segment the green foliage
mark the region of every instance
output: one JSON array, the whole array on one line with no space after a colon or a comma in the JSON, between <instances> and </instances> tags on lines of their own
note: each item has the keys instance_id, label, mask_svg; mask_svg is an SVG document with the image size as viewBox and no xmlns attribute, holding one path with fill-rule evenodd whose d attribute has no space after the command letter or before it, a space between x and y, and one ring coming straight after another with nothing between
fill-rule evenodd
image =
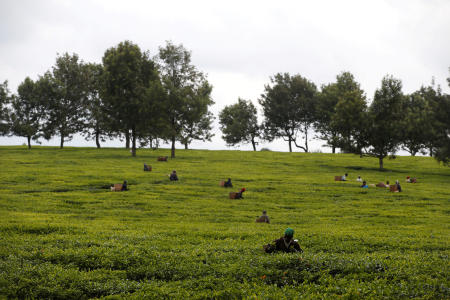
<instances>
[{"instance_id":1,"label":"green foliage","mask_svg":"<svg viewBox=\"0 0 450 300\"><path fill-rule=\"evenodd\" d=\"M443 163L445 165L449 166L450 164L450 137L447 137L442 143L440 147L436 150L435 157L438 161ZM450 132L450 128L449 130L446 132Z\"/></svg>"},{"instance_id":2,"label":"green foliage","mask_svg":"<svg viewBox=\"0 0 450 300\"><path fill-rule=\"evenodd\" d=\"M162 112L165 117L165 121L167 129L165 135L171 142L171 157L175 158L175 141L179 140L187 147L191 140L195 139L204 140L209 140L212 136L210 132L213 118L212 114L208 110L210 105L215 104L211 98L212 87L208 82L205 75L196 68L191 62L191 54L182 44L176 45L168 41L165 47L160 47L158 57L162 80L166 95L166 99Z\"/></svg>"},{"instance_id":3,"label":"green foliage","mask_svg":"<svg viewBox=\"0 0 450 300\"><path fill-rule=\"evenodd\" d=\"M5 81L2 83L0 83L0 135L5 135L9 133L9 116L10 112L8 108L8 105L11 100L11 97L10 92L8 88L8 83L9 82Z\"/></svg>"},{"instance_id":4,"label":"green foliage","mask_svg":"<svg viewBox=\"0 0 450 300\"><path fill-rule=\"evenodd\" d=\"M344 72L337 76L336 88L338 101L334 108L335 112L331 117L331 128L338 134L335 138L336 144L343 152L361 154L362 150L366 142L365 129L368 125L367 118L367 105L364 92L360 87L359 83L356 82L353 75L348 72Z\"/></svg>"},{"instance_id":5,"label":"green foliage","mask_svg":"<svg viewBox=\"0 0 450 300\"><path fill-rule=\"evenodd\" d=\"M241 143L251 143L255 152L256 150L256 139L260 138L261 134L257 119L257 112L256 108L250 100L247 101L243 99L239 98L237 103L229 106L225 106L219 115L219 121L223 135L222 137L230 147Z\"/></svg>"},{"instance_id":6,"label":"green foliage","mask_svg":"<svg viewBox=\"0 0 450 300\"><path fill-rule=\"evenodd\" d=\"M420 91L419 91L407 96L403 104L402 112L404 113L402 121L402 149L406 150L413 156L420 152L424 153L424 149L426 146L429 139L429 135L432 135L433 131L433 123L432 119L433 113L432 108L430 104Z\"/></svg>"},{"instance_id":7,"label":"green foliage","mask_svg":"<svg viewBox=\"0 0 450 300\"><path fill-rule=\"evenodd\" d=\"M436 88L432 85L430 86L422 86L418 91L414 93L417 96L422 98L426 101L427 105L427 110L426 121L427 125L424 129L425 141L425 146L428 148L430 156L434 156L436 149L440 147L440 145L445 138L446 137L445 133L446 115L446 99L447 95L442 95L440 88Z\"/></svg>"},{"instance_id":8,"label":"green foliage","mask_svg":"<svg viewBox=\"0 0 450 300\"><path fill-rule=\"evenodd\" d=\"M95 140L97 148L101 148L100 141L105 142L107 138L113 138L112 126L113 120L110 120L107 112L108 110L105 102L100 95L103 87L103 66L100 64L91 63L83 65L87 74L87 98L86 105L87 113L85 125L82 134L85 136L86 140Z\"/></svg>"},{"instance_id":9,"label":"green foliage","mask_svg":"<svg viewBox=\"0 0 450 300\"><path fill-rule=\"evenodd\" d=\"M101 95L105 103L108 113L110 121L115 125L112 127L118 131L125 132L127 136L131 131L132 151L132 156L136 156L136 143L139 136L146 135L149 127L156 126L159 120L158 116L163 98L159 76L156 65L149 57L148 52L142 52L138 46L129 41L124 41L106 51L103 57L104 73L103 71L104 88Z\"/></svg>"},{"instance_id":10,"label":"green foliage","mask_svg":"<svg viewBox=\"0 0 450 300\"><path fill-rule=\"evenodd\" d=\"M450 165L450 95L441 95L437 98L440 100L438 105L435 106L439 108L437 109L436 114L437 127L439 131L438 138L438 148L435 156L438 161L442 162L446 165ZM450 87L450 77L447 80Z\"/></svg>"},{"instance_id":11,"label":"green foliage","mask_svg":"<svg viewBox=\"0 0 450 300\"><path fill-rule=\"evenodd\" d=\"M265 90L259 102L263 109L263 113L265 117L264 125L265 137L268 141L277 138L282 138L289 143L289 151L292 152L292 144L308 153L308 132L311 128L315 120L315 100L317 89L314 83L299 75L290 76L287 72L283 74L279 73L270 79L272 86L269 84L265 86ZM303 133L305 142L304 146L297 144L297 137L299 133Z\"/></svg>"},{"instance_id":12,"label":"green foliage","mask_svg":"<svg viewBox=\"0 0 450 300\"><path fill-rule=\"evenodd\" d=\"M321 86L321 90L318 94L316 104L315 128L318 134L318 138L322 140L326 141L326 145L332 148L332 153L335 153L338 146L338 134L337 130L333 127L331 122L332 118L335 113L336 104L337 104L339 100L338 95L338 90L336 82Z\"/></svg>"},{"instance_id":13,"label":"green foliage","mask_svg":"<svg viewBox=\"0 0 450 300\"><path fill-rule=\"evenodd\" d=\"M210 141L214 135L211 131L214 118L213 114L207 108L214 103L211 99L210 95L213 88L206 82L194 92L195 94L186 98L186 111L184 114L184 120L182 123L182 129L178 140L185 145L185 149L188 149L188 146L193 140Z\"/></svg>"},{"instance_id":14,"label":"green foliage","mask_svg":"<svg viewBox=\"0 0 450 300\"><path fill-rule=\"evenodd\" d=\"M86 86L87 76L83 67L83 63L76 54L69 55L67 52L62 55L58 55L54 66L51 73L47 72L44 76L39 79L38 91L45 107L45 120L43 129L46 139L56 134L60 135L60 147L63 148L64 143L71 140L75 134L81 131L84 126L84 119L86 115L85 103L86 101Z\"/></svg>"},{"instance_id":15,"label":"green foliage","mask_svg":"<svg viewBox=\"0 0 450 300\"><path fill-rule=\"evenodd\" d=\"M125 149L65 148L37 147L31 152L24 147L0 147L0 298L49 298L82 299L89 298L174 299L187 298L200 299L223 298L281 299L310 298L318 299L353 298L401 298L446 299L450 297L448 260L450 252L448 218L450 193L448 189L449 168L440 166L429 157L399 157L386 163L386 173L372 167L377 159L346 154L318 154L230 151L180 151L176 160L158 163L155 158L168 154L169 149L141 150L140 159L132 158ZM287 226L292 228L304 252L300 254L264 254L262 246L281 236ZM403 184L403 193L391 193L384 189L371 188L362 191L355 179L359 175L370 183L404 178L409 175L418 178L418 184ZM219 181L231 176L236 190L242 187L247 189L242 200L228 200L228 191L218 185ZM130 191L126 192L109 192L109 185L128 179ZM254 223L262 210L267 210L272 224ZM180 182L170 182L166 176L174 168L179 175ZM349 173L348 182L333 182L334 175ZM142 162L152 163L153 172L142 172Z\"/></svg>"},{"instance_id":16,"label":"green foliage","mask_svg":"<svg viewBox=\"0 0 450 300\"><path fill-rule=\"evenodd\" d=\"M361 150L364 146L364 129L367 125L367 105L364 93L359 84L355 80L353 75L348 72L343 72L336 77L336 82L322 86L322 89L317 98L316 105L315 127L319 134L319 138L326 141L328 146L332 147L333 154L336 148L341 148L342 152L351 153L361 153Z\"/></svg>"},{"instance_id":17,"label":"green foliage","mask_svg":"<svg viewBox=\"0 0 450 300\"><path fill-rule=\"evenodd\" d=\"M450 96L446 95L441 98L439 114L438 112L437 116L437 120L440 124L439 129L440 134L439 135L439 139L437 143L438 147L436 150L435 156L438 161L442 162L446 165L450 165Z\"/></svg>"},{"instance_id":18,"label":"green foliage","mask_svg":"<svg viewBox=\"0 0 450 300\"><path fill-rule=\"evenodd\" d=\"M382 79L381 88L376 90L373 102L371 104L369 109L367 133L367 142L370 147L368 153L378 158L380 169L383 169L383 159L390 154L394 154L402 140L402 109L404 98L402 91L402 85L401 81L390 76L386 76Z\"/></svg>"},{"instance_id":19,"label":"green foliage","mask_svg":"<svg viewBox=\"0 0 450 300\"><path fill-rule=\"evenodd\" d=\"M26 137L27 139L29 150L31 147L31 139L38 141L39 137L42 135L40 122L44 115L44 103L39 96L39 92L37 90L38 84L34 82L28 77L18 86L18 95L14 97L12 101L11 124L11 133L17 136Z\"/></svg>"}]
</instances>

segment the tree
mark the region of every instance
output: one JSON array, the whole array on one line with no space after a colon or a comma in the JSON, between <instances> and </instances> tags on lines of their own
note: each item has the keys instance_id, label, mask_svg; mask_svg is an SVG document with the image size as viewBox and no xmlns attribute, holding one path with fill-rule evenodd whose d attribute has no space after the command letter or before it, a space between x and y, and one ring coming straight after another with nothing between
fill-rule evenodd
<instances>
[{"instance_id":1,"label":"tree","mask_svg":"<svg viewBox=\"0 0 450 300\"><path fill-rule=\"evenodd\" d=\"M145 125L152 122L156 114L155 106L161 98L161 92L159 75L157 71L156 65L149 57L148 52L142 52L138 46L129 41L124 41L106 51L103 57L104 73L104 88L101 95L107 108L109 117L113 120L113 128L118 131L125 132L126 136L131 133L132 151L132 156L136 156L136 142L141 133L145 132Z\"/></svg>"},{"instance_id":2,"label":"tree","mask_svg":"<svg viewBox=\"0 0 450 300\"><path fill-rule=\"evenodd\" d=\"M223 135L222 138L226 141L227 145L232 146L242 143L251 143L254 151L256 151L257 139L261 138L261 130L257 120L257 109L250 100L246 100L239 98L237 103L232 105L226 106L224 108L220 113L219 117L219 121Z\"/></svg>"},{"instance_id":3,"label":"tree","mask_svg":"<svg viewBox=\"0 0 450 300\"><path fill-rule=\"evenodd\" d=\"M401 81L390 76L386 76L382 79L381 88L376 90L372 104L370 105L369 112L368 140L369 148L367 154L379 158L379 168L383 170L383 159L390 154L394 154L401 142L401 124L402 104L404 97L402 93L402 85Z\"/></svg>"},{"instance_id":4,"label":"tree","mask_svg":"<svg viewBox=\"0 0 450 300\"><path fill-rule=\"evenodd\" d=\"M429 156L434 156L435 149L439 148L441 143L445 137L445 134L443 129L445 126L445 121L441 121L442 119L441 115L446 113L442 109L442 107L445 106L445 100L446 96L442 94L440 87L435 88L434 82L429 86L422 86L415 94L423 98L426 102L429 109L426 114L427 118L425 122L426 122L427 126L423 129L427 130L424 132L425 140L425 146L429 151Z\"/></svg>"},{"instance_id":5,"label":"tree","mask_svg":"<svg viewBox=\"0 0 450 300\"><path fill-rule=\"evenodd\" d=\"M113 134L110 128L110 121L106 112L107 110L104 100L100 96L100 92L102 88L102 84L103 66L100 64L90 63L83 66L86 68L87 80L87 92L86 111L87 111L85 127L83 129L83 134L87 140L95 140L97 148L101 148L100 141L105 142L107 138L112 138Z\"/></svg>"},{"instance_id":6,"label":"tree","mask_svg":"<svg viewBox=\"0 0 450 300\"><path fill-rule=\"evenodd\" d=\"M429 135L431 135L433 131L432 124L432 110L427 100L420 91L414 93L405 97L402 109L404 113L402 123L402 149L409 152L413 157L419 152L425 153L423 150L426 146L429 139Z\"/></svg>"},{"instance_id":7,"label":"tree","mask_svg":"<svg viewBox=\"0 0 450 300\"><path fill-rule=\"evenodd\" d=\"M359 83L355 81L354 76L348 72L344 72L337 76L337 80L336 85L337 89L338 101L335 107L335 112L331 118L331 126L337 133L335 140L336 144L343 152L360 154L362 153L362 149L365 145L365 140L364 129L367 125L367 107L366 98L364 92L360 87Z\"/></svg>"},{"instance_id":8,"label":"tree","mask_svg":"<svg viewBox=\"0 0 450 300\"><path fill-rule=\"evenodd\" d=\"M5 81L2 83L0 83L0 135L7 135L9 131L10 124L9 123L9 116L10 112L8 106L11 100L11 97L10 92L8 88L8 83L9 82Z\"/></svg>"},{"instance_id":9,"label":"tree","mask_svg":"<svg viewBox=\"0 0 450 300\"><path fill-rule=\"evenodd\" d=\"M191 53L184 48L182 44L178 45L167 42L165 47L160 47L158 57L163 86L166 94L166 100L164 106L167 128L165 135L171 142L171 157L175 158L175 144L176 140L180 140L186 144L195 137L191 130L194 126L208 123L208 107L215 103L211 100L210 95L212 90L203 73L197 70L195 66L191 64ZM208 128L204 128L200 131L209 132ZM204 134L201 135L205 138Z\"/></svg>"},{"instance_id":10,"label":"tree","mask_svg":"<svg viewBox=\"0 0 450 300\"><path fill-rule=\"evenodd\" d=\"M212 113L208 111L208 108L213 102L210 97L212 87L205 81L202 86L197 89L193 90L194 94L186 97L186 112L184 115L184 122L182 122L182 129L178 140L188 149L188 145L194 140L209 141L215 135L211 133L214 117Z\"/></svg>"},{"instance_id":11,"label":"tree","mask_svg":"<svg viewBox=\"0 0 450 300\"><path fill-rule=\"evenodd\" d=\"M438 124L438 128L440 128L440 134L436 135L439 137L439 146L437 149L435 156L436 159L441 162L445 165L450 165L450 95L444 95L440 98L439 113L436 114ZM450 88L450 76L447 81Z\"/></svg>"},{"instance_id":12,"label":"tree","mask_svg":"<svg viewBox=\"0 0 450 300\"><path fill-rule=\"evenodd\" d=\"M11 134L27 138L28 148L31 149L31 140L37 141L42 136L41 129L41 124L40 122L43 116L43 105L41 97L39 97L38 87L39 83L36 83L27 76L26 79L18 86L18 95L13 98L12 102L11 125Z\"/></svg>"},{"instance_id":13,"label":"tree","mask_svg":"<svg viewBox=\"0 0 450 300\"><path fill-rule=\"evenodd\" d=\"M338 92L338 88L336 83L332 83L321 87L321 91L318 95L316 104L316 108L315 127L317 131L319 139L326 141L326 145L332 148L332 153L335 153L338 146L338 134L331 121L333 116L335 113L336 105L339 100Z\"/></svg>"},{"instance_id":14,"label":"tree","mask_svg":"<svg viewBox=\"0 0 450 300\"><path fill-rule=\"evenodd\" d=\"M443 163L445 165L450 165L450 95L446 95L441 106L441 112L438 116L439 120L443 126L441 127L442 133L440 136L439 146L436 150L435 157L438 161Z\"/></svg>"},{"instance_id":15,"label":"tree","mask_svg":"<svg viewBox=\"0 0 450 300\"><path fill-rule=\"evenodd\" d=\"M86 115L85 105L87 97L87 86L86 88L87 76L82 61L79 61L78 55L65 53L61 56L57 56L56 63L53 67L51 73L47 72L41 79L40 88L40 92L45 94L45 114L44 132L47 139L56 134L60 135L60 148L63 148L65 142L70 141L76 133L81 132L84 126L84 119Z\"/></svg>"},{"instance_id":16,"label":"tree","mask_svg":"<svg viewBox=\"0 0 450 300\"><path fill-rule=\"evenodd\" d=\"M300 75L291 76L287 73L283 74L279 73L270 79L272 84L265 85L265 90L260 99L259 102L263 109L265 120L263 126L266 140L272 140L276 138L282 138L289 143L289 151L292 152L292 142L297 147L302 149L308 153L308 133L314 121L315 113L315 107L314 102L317 91L315 84ZM297 137L299 133L303 133L305 141L304 146L297 144Z\"/></svg>"},{"instance_id":17,"label":"tree","mask_svg":"<svg viewBox=\"0 0 450 300\"><path fill-rule=\"evenodd\" d=\"M10 90L8 88L8 81L5 80L3 83L0 83L0 136L7 135L10 131L10 110L9 105L14 97L10 94Z\"/></svg>"},{"instance_id":18,"label":"tree","mask_svg":"<svg viewBox=\"0 0 450 300\"><path fill-rule=\"evenodd\" d=\"M316 127L317 127L322 139L326 140L332 148L334 154L337 146L344 152L361 154L361 151L364 145L364 138L362 130L365 126L367 107L366 98L364 92L360 87L359 83L355 81L354 76L348 72L343 72L336 77L336 82L322 87L322 92L319 94L317 106Z\"/></svg>"},{"instance_id":19,"label":"tree","mask_svg":"<svg viewBox=\"0 0 450 300\"><path fill-rule=\"evenodd\" d=\"M190 143L194 140L200 140L204 142L207 141L211 141L211 138L215 135L211 132L212 128L212 122L215 118L211 112L208 112L204 115L203 115L199 121L193 121L187 120L183 127L183 129L180 135L179 141L184 145L186 150L187 150Z\"/></svg>"}]
</instances>

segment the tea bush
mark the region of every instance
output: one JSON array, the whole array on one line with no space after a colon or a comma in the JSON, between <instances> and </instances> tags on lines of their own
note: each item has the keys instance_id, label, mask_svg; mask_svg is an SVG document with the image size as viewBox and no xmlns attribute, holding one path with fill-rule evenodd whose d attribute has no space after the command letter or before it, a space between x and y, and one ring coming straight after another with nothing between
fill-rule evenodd
<instances>
[{"instance_id":1,"label":"tea bush","mask_svg":"<svg viewBox=\"0 0 450 300\"><path fill-rule=\"evenodd\" d=\"M449 256L450 168L439 166L433 159L426 157L400 157L386 162L386 170L378 171L376 160L347 154L299 153L179 150L178 157L167 162L157 162L156 157L168 155L168 150L140 150L134 159L126 149L111 149L35 147L30 151L22 147L0 147L0 297L21 298L83 299L92 298L121 299L187 298L192 299L228 299L232 298L269 299L403 298L450 299L449 276ZM265 254L261 246L281 236L286 227L292 227L304 252L296 254ZM370 183L400 180L403 193L391 193L386 189L370 188L363 191L355 180L358 175ZM128 180L130 190L126 192L110 192L109 185ZM242 200L230 200L227 194L243 187L247 189ZM254 223L262 210L267 210L271 224ZM219 186L219 181L232 177L234 188L228 189ZM334 176L348 172L350 181L334 183ZM174 169L179 174L180 182L170 182L167 176ZM418 177L418 184L408 184L403 181L406 176ZM152 172L143 172L143 162L153 166Z\"/></svg>"}]
</instances>

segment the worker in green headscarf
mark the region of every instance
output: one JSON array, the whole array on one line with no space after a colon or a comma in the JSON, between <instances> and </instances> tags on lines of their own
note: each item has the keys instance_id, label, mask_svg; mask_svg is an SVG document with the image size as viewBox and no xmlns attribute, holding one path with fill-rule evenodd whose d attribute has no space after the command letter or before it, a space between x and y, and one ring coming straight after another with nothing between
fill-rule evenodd
<instances>
[{"instance_id":1,"label":"worker in green headscarf","mask_svg":"<svg viewBox=\"0 0 450 300\"><path fill-rule=\"evenodd\" d=\"M293 238L294 234L294 230L290 228L287 228L284 233L284 236L276 240L275 240L271 243L264 246L263 247L266 253L271 253L275 251L282 251L288 253L299 252L303 252L303 251L300 247L299 243L295 240Z\"/></svg>"}]
</instances>

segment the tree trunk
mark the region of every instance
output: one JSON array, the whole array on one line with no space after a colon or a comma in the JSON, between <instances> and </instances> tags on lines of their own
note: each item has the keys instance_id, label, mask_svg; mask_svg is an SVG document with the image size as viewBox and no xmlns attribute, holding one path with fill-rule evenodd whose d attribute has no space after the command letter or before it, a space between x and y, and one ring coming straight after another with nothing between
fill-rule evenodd
<instances>
[{"instance_id":1,"label":"tree trunk","mask_svg":"<svg viewBox=\"0 0 450 300\"><path fill-rule=\"evenodd\" d=\"M429 156L432 157L433 155L433 147L430 147L429 150Z\"/></svg>"},{"instance_id":2,"label":"tree trunk","mask_svg":"<svg viewBox=\"0 0 450 300\"><path fill-rule=\"evenodd\" d=\"M185 150L188 150L188 143L185 143L184 146L185 146Z\"/></svg>"},{"instance_id":3,"label":"tree trunk","mask_svg":"<svg viewBox=\"0 0 450 300\"><path fill-rule=\"evenodd\" d=\"M130 135L129 130L126 130L125 134L126 144L126 149L129 149L130 147Z\"/></svg>"},{"instance_id":4,"label":"tree trunk","mask_svg":"<svg viewBox=\"0 0 450 300\"><path fill-rule=\"evenodd\" d=\"M335 154L336 152L336 148L333 144L332 149L332 153Z\"/></svg>"},{"instance_id":5,"label":"tree trunk","mask_svg":"<svg viewBox=\"0 0 450 300\"><path fill-rule=\"evenodd\" d=\"M95 144L97 145L97 149L100 149L100 130L98 129L98 125L95 131Z\"/></svg>"},{"instance_id":6,"label":"tree trunk","mask_svg":"<svg viewBox=\"0 0 450 300\"><path fill-rule=\"evenodd\" d=\"M153 139L151 138L149 138L149 145L150 149L153 149Z\"/></svg>"},{"instance_id":7,"label":"tree trunk","mask_svg":"<svg viewBox=\"0 0 450 300\"><path fill-rule=\"evenodd\" d=\"M292 152L292 140L290 136L289 137L289 141L288 139L289 145L289 152Z\"/></svg>"},{"instance_id":8,"label":"tree trunk","mask_svg":"<svg viewBox=\"0 0 450 300\"><path fill-rule=\"evenodd\" d=\"M96 135L96 146L99 150L101 147L99 140L99 137L97 133Z\"/></svg>"},{"instance_id":9,"label":"tree trunk","mask_svg":"<svg viewBox=\"0 0 450 300\"><path fill-rule=\"evenodd\" d=\"M252 139L251 143L252 141L253 150L256 151L256 143L253 137Z\"/></svg>"},{"instance_id":10,"label":"tree trunk","mask_svg":"<svg viewBox=\"0 0 450 300\"><path fill-rule=\"evenodd\" d=\"M383 169L383 157L379 157L379 168L382 169Z\"/></svg>"},{"instance_id":11,"label":"tree trunk","mask_svg":"<svg viewBox=\"0 0 450 300\"><path fill-rule=\"evenodd\" d=\"M64 143L64 136L61 132L60 145L60 149L63 149Z\"/></svg>"},{"instance_id":12,"label":"tree trunk","mask_svg":"<svg viewBox=\"0 0 450 300\"><path fill-rule=\"evenodd\" d=\"M308 149L309 151L308 146L308 131L306 128L305 137L305 153L308 153Z\"/></svg>"},{"instance_id":13,"label":"tree trunk","mask_svg":"<svg viewBox=\"0 0 450 300\"><path fill-rule=\"evenodd\" d=\"M175 158L175 136L172 136L172 137L171 141L172 139L171 152L171 158Z\"/></svg>"},{"instance_id":14,"label":"tree trunk","mask_svg":"<svg viewBox=\"0 0 450 300\"><path fill-rule=\"evenodd\" d=\"M28 145L28 149L31 149L31 136L27 136Z\"/></svg>"},{"instance_id":15,"label":"tree trunk","mask_svg":"<svg viewBox=\"0 0 450 300\"><path fill-rule=\"evenodd\" d=\"M132 142L132 156L135 157L136 155L136 131L133 127L132 132L132 138L131 136Z\"/></svg>"}]
</instances>

